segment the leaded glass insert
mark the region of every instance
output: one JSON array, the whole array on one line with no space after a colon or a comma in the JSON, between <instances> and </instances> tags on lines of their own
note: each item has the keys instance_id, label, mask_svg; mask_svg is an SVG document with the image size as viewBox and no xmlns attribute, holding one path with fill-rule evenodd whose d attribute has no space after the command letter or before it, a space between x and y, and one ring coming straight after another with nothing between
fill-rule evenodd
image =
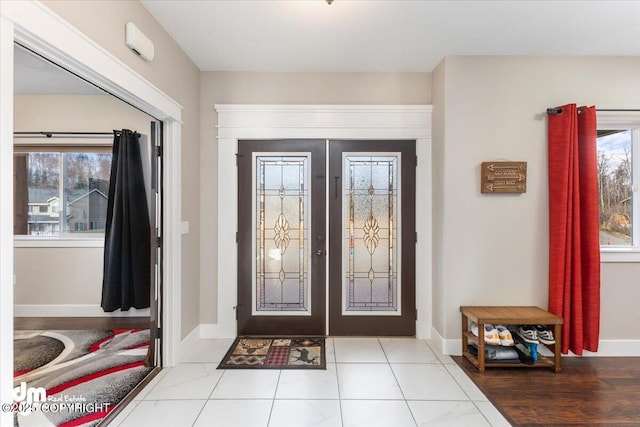
<instances>
[{"instance_id":1,"label":"leaded glass insert","mask_svg":"<svg viewBox=\"0 0 640 427\"><path fill-rule=\"evenodd\" d=\"M343 315L399 315L400 287L398 278L400 277L399 240L399 201L400 153L343 153L343 215L345 227L343 233Z\"/></svg>"},{"instance_id":2,"label":"leaded glass insert","mask_svg":"<svg viewBox=\"0 0 640 427\"><path fill-rule=\"evenodd\" d=\"M265 315L310 315L310 275L308 270L310 209L309 178L309 155L286 155L279 153L255 153L254 188L255 201L254 206L255 227L253 232L255 264L254 269L255 284L253 296L254 304L254 313Z\"/></svg>"}]
</instances>

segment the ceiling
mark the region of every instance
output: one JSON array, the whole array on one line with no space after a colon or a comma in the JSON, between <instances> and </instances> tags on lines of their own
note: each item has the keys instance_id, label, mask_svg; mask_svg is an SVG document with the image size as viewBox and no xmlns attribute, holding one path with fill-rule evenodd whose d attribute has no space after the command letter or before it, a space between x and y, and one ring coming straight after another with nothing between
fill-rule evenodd
<instances>
[{"instance_id":1,"label":"ceiling","mask_svg":"<svg viewBox=\"0 0 640 427\"><path fill-rule=\"evenodd\" d=\"M188 0L142 0L144 5L202 71L295 71L342 72L371 71L430 72L447 55L605 55L640 56L640 1L541 1L510 0L494 1L412 1L390 0L382 1L336 0L330 5L323 0L196 1Z\"/></svg>"},{"instance_id":2,"label":"ceiling","mask_svg":"<svg viewBox=\"0 0 640 427\"><path fill-rule=\"evenodd\" d=\"M90 94L94 94L105 95L103 91L88 83L67 71L36 55L16 44L14 47L14 93L19 94L67 94L71 95Z\"/></svg>"}]
</instances>

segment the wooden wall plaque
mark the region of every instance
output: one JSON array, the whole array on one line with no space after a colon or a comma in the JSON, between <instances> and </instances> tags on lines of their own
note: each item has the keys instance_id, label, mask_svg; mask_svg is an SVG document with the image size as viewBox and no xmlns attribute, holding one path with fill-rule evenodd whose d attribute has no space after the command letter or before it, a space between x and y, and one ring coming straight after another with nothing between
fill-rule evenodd
<instances>
[{"instance_id":1,"label":"wooden wall plaque","mask_svg":"<svg viewBox=\"0 0 640 427\"><path fill-rule=\"evenodd\" d=\"M481 168L481 193L495 194L498 193L526 193L527 162L517 162L495 161L493 162L483 162Z\"/></svg>"}]
</instances>

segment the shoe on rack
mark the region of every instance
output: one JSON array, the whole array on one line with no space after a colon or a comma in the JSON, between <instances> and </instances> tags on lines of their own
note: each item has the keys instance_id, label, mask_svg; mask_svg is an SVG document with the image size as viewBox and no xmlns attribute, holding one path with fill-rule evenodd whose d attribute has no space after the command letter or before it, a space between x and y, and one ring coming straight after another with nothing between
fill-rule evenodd
<instances>
[{"instance_id":1,"label":"shoe on rack","mask_svg":"<svg viewBox=\"0 0 640 427\"><path fill-rule=\"evenodd\" d=\"M504 326L502 325L498 325L494 328L497 330L501 346L514 346L515 344L510 331Z\"/></svg>"},{"instance_id":2,"label":"shoe on rack","mask_svg":"<svg viewBox=\"0 0 640 427\"><path fill-rule=\"evenodd\" d=\"M535 327L531 325L521 325L517 331L518 335L527 343L537 344L539 343L537 333L537 331Z\"/></svg>"},{"instance_id":3,"label":"shoe on rack","mask_svg":"<svg viewBox=\"0 0 640 427\"><path fill-rule=\"evenodd\" d=\"M556 342L554 338L553 334L546 326L542 325L536 325L535 327L538 340L544 344L550 345L551 344L555 344Z\"/></svg>"},{"instance_id":4,"label":"shoe on rack","mask_svg":"<svg viewBox=\"0 0 640 427\"><path fill-rule=\"evenodd\" d=\"M531 354L530 350L524 345L520 343L519 343L514 346L517 352L520 362L528 365L532 365L536 362L535 361Z\"/></svg>"},{"instance_id":5,"label":"shoe on rack","mask_svg":"<svg viewBox=\"0 0 640 427\"><path fill-rule=\"evenodd\" d=\"M493 345L500 345L500 340L499 335L497 329L493 325L489 324L484 324L484 340L486 344ZM471 324L471 332L476 336L478 336L478 326L475 322Z\"/></svg>"}]
</instances>

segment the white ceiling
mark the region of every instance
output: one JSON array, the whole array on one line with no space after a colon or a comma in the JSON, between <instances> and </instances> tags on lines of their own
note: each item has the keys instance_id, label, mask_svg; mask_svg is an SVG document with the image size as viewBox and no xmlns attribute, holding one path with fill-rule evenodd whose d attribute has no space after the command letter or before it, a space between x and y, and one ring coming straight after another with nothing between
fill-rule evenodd
<instances>
[{"instance_id":1,"label":"white ceiling","mask_svg":"<svg viewBox=\"0 0 640 427\"><path fill-rule=\"evenodd\" d=\"M431 71L447 55L640 55L640 1L548 1L503 0L499 1L416 1L388 0L384 1L336 0L330 6L323 0L194 1L190 0L142 0L143 4L170 34L202 71Z\"/></svg>"},{"instance_id":2,"label":"white ceiling","mask_svg":"<svg viewBox=\"0 0 640 427\"><path fill-rule=\"evenodd\" d=\"M19 94L67 94L71 95L90 94L95 94L104 95L105 92L86 82L71 73L32 53L18 45L14 45L14 93Z\"/></svg>"}]
</instances>

